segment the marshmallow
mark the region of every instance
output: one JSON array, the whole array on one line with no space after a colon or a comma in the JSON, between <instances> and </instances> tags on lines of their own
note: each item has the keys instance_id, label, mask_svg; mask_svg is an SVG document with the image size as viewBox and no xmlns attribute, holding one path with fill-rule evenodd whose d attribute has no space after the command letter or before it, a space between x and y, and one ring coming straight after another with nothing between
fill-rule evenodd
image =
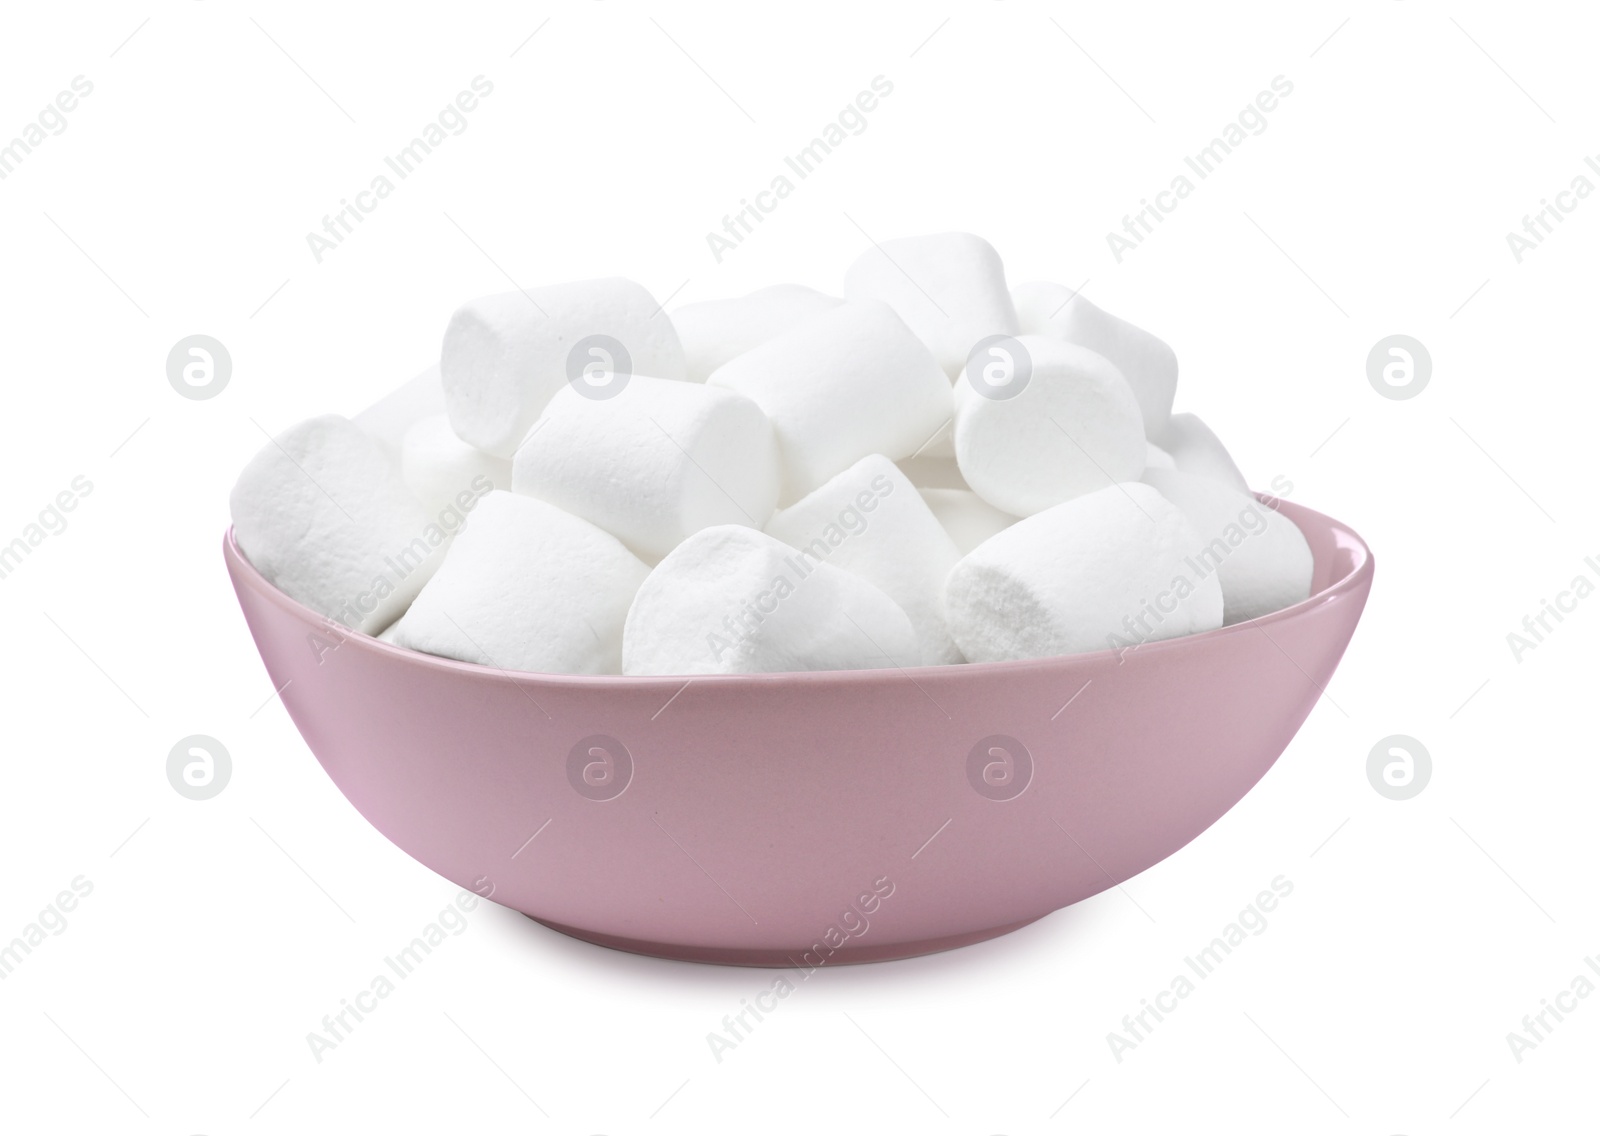
<instances>
[{"instance_id":1,"label":"marshmallow","mask_svg":"<svg viewBox=\"0 0 1600 1136\"><path fill-rule=\"evenodd\" d=\"M905 475L888 458L875 454L862 459L795 504L774 514L765 531L797 550L802 564L827 563L867 579L902 607L917 635L921 662L926 665L954 664L964 661L949 634L944 612L943 587L946 575L960 557L957 548Z\"/></svg>"},{"instance_id":2,"label":"marshmallow","mask_svg":"<svg viewBox=\"0 0 1600 1136\"><path fill-rule=\"evenodd\" d=\"M943 426L951 412L950 384L931 355L887 304L869 301L845 304L816 316L723 365L708 379L708 386L729 388L752 398L769 415L776 433L785 472L780 504L795 501L868 454L881 453L895 461L916 451Z\"/></svg>"},{"instance_id":3,"label":"marshmallow","mask_svg":"<svg viewBox=\"0 0 1600 1136\"><path fill-rule=\"evenodd\" d=\"M951 379L959 375L975 345L990 335L1017 335L1020 330L998 254L987 242L969 233L949 233L889 240L861 255L850 267L844 279L844 295L851 300L877 299L887 302L927 346Z\"/></svg>"},{"instance_id":4,"label":"marshmallow","mask_svg":"<svg viewBox=\"0 0 1600 1136\"><path fill-rule=\"evenodd\" d=\"M811 563L777 539L744 526L717 526L695 533L665 557L644 582L628 614L624 635L623 672L630 675L740 673L835 669L867 669L916 664L919 652L916 634L905 612L874 584L827 563Z\"/></svg>"},{"instance_id":5,"label":"marshmallow","mask_svg":"<svg viewBox=\"0 0 1600 1136\"><path fill-rule=\"evenodd\" d=\"M511 486L511 463L478 450L456 436L445 414L441 413L417 421L404 434L400 449L401 469L407 485L431 513L439 514L450 509L471 508L475 501L493 489L509 490Z\"/></svg>"},{"instance_id":6,"label":"marshmallow","mask_svg":"<svg viewBox=\"0 0 1600 1136\"><path fill-rule=\"evenodd\" d=\"M952 633L966 657L974 662L1043 657L1121 647L1208 630L1222 625L1223 595L1215 574L1196 576L1185 560L1197 543L1197 535L1179 509L1146 484L1130 483L1106 487L1023 519L978 546L955 566L947 580L946 597Z\"/></svg>"},{"instance_id":7,"label":"marshmallow","mask_svg":"<svg viewBox=\"0 0 1600 1136\"><path fill-rule=\"evenodd\" d=\"M497 456L508 459L554 393L570 382L606 386L603 376L628 374L680 380L687 377L682 349L670 320L641 285L622 278L605 278L492 295L473 300L454 312L444 336L439 367L451 423L460 438Z\"/></svg>"},{"instance_id":8,"label":"marshmallow","mask_svg":"<svg viewBox=\"0 0 1600 1136\"><path fill-rule=\"evenodd\" d=\"M413 425L422 419L445 412L445 402L438 364L434 364L403 385L357 414L351 419L357 426L376 439L393 455L398 456L405 433Z\"/></svg>"},{"instance_id":9,"label":"marshmallow","mask_svg":"<svg viewBox=\"0 0 1600 1136\"><path fill-rule=\"evenodd\" d=\"M1158 442L1171 456L1177 470L1210 478L1244 493L1250 492L1247 482L1219 439L1198 416L1188 413L1177 413L1172 416L1170 423Z\"/></svg>"},{"instance_id":10,"label":"marshmallow","mask_svg":"<svg viewBox=\"0 0 1600 1136\"><path fill-rule=\"evenodd\" d=\"M711 300L687 304L669 313L683 348L688 379L701 383L723 364L808 319L840 305L844 301L797 284L777 284L737 298Z\"/></svg>"},{"instance_id":11,"label":"marshmallow","mask_svg":"<svg viewBox=\"0 0 1600 1136\"><path fill-rule=\"evenodd\" d=\"M895 463L915 487L922 488L970 489L953 457L934 457L925 453L902 459Z\"/></svg>"},{"instance_id":12,"label":"marshmallow","mask_svg":"<svg viewBox=\"0 0 1600 1136\"><path fill-rule=\"evenodd\" d=\"M1018 518L994 508L970 490L959 488L922 488L917 491L954 543L960 555L964 556L990 537L1015 523Z\"/></svg>"},{"instance_id":13,"label":"marshmallow","mask_svg":"<svg viewBox=\"0 0 1600 1136\"><path fill-rule=\"evenodd\" d=\"M401 613L437 567L449 535L408 489L398 468L379 443L345 417L330 415L304 421L279 434L247 463L229 497L235 540L250 563L281 591L322 615L370 635L382 630Z\"/></svg>"},{"instance_id":14,"label":"marshmallow","mask_svg":"<svg viewBox=\"0 0 1600 1136\"><path fill-rule=\"evenodd\" d=\"M594 399L578 386L558 391L512 461L514 491L539 497L602 527L651 560L661 557L695 531L720 524L764 525L774 510L781 476L776 442L767 416L751 399L727 389L635 375L613 398Z\"/></svg>"},{"instance_id":15,"label":"marshmallow","mask_svg":"<svg viewBox=\"0 0 1600 1136\"><path fill-rule=\"evenodd\" d=\"M908 460L925 458L937 460L953 461L955 455L954 444L954 407L953 398L947 408L945 423L919 447Z\"/></svg>"},{"instance_id":16,"label":"marshmallow","mask_svg":"<svg viewBox=\"0 0 1600 1136\"><path fill-rule=\"evenodd\" d=\"M1056 284L1038 283L1017 286L1011 293L1024 333L1050 335L1084 347L1106 357L1121 371L1137 398L1142 413L1146 435L1156 440L1165 429L1171 413L1178 375L1177 356L1167 344L1150 333L1098 308L1072 289Z\"/></svg>"},{"instance_id":17,"label":"marshmallow","mask_svg":"<svg viewBox=\"0 0 1600 1136\"><path fill-rule=\"evenodd\" d=\"M1314 560L1304 535L1291 520L1251 496L1211 479L1172 470L1148 469L1142 479L1178 507L1200 538L1191 553L1191 571L1214 572L1220 582L1224 603L1224 624L1232 624L1277 611L1309 597Z\"/></svg>"},{"instance_id":18,"label":"marshmallow","mask_svg":"<svg viewBox=\"0 0 1600 1136\"><path fill-rule=\"evenodd\" d=\"M956 386L956 455L961 472L972 489L995 509L1025 517L1117 482L1137 480L1145 466L1146 445L1140 411L1134 395L1115 366L1090 350L1048 337L1024 336L995 345L990 360L976 356Z\"/></svg>"},{"instance_id":19,"label":"marshmallow","mask_svg":"<svg viewBox=\"0 0 1600 1136\"><path fill-rule=\"evenodd\" d=\"M392 641L402 647L506 670L572 674L614 674L620 670L623 625L630 604L649 570L614 537L546 502L497 490L484 497L473 520L454 540L441 566L395 626Z\"/></svg>"},{"instance_id":20,"label":"marshmallow","mask_svg":"<svg viewBox=\"0 0 1600 1136\"><path fill-rule=\"evenodd\" d=\"M1153 443L1147 443L1146 450L1146 469L1154 468L1171 470L1177 468L1174 460L1170 454Z\"/></svg>"}]
</instances>

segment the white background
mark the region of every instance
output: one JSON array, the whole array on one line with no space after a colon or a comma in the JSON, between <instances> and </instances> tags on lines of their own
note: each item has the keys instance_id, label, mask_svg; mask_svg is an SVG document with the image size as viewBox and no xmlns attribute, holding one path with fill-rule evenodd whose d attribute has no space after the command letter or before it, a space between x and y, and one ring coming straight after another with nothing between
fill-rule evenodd
<instances>
[{"instance_id":1,"label":"white background","mask_svg":"<svg viewBox=\"0 0 1600 1136\"><path fill-rule=\"evenodd\" d=\"M27 1132L902 1130L963 1133L1220 1129L1312 1133L1570 1131L1593 1126L1600 997L1589 998L1519 1063L1505 1037L1598 956L1594 660L1600 599L1590 598L1518 662L1505 637L1600 555L1593 491L1595 265L1600 199L1586 200L1519 265L1504 239L1600 152L1594 23L1580 4L929 5L258 5L10 5L0 29L0 140L21 129L80 73L95 90L0 186L0 332L4 337L0 544L81 474L94 491L0 587L7 761L0 815L0 940L16 935L79 874L94 891L0 986L0 1126ZM450 900L455 889L388 844L337 794L276 701L234 602L219 555L231 480L268 433L320 412L352 413L432 360L451 308L482 292L622 272L678 304L792 278L831 291L869 238L971 229L999 247L1012 280L1057 279L1167 338L1183 360L1178 403L1207 417L1258 487L1287 476L1292 497L1354 525L1377 552L1376 590L1342 668L1288 752L1241 804L1188 848L1125 885L1000 940L924 960L821 971L719 1065L705 1038L771 975L634 958L571 941L490 904L320 1065L305 1038ZM1119 1064L1105 1038L1280 873L1295 886L1270 923ZM1117 264L1104 238L1280 74L1294 93L1143 245ZM306 237L480 73L495 92L343 245L316 263ZM879 74L894 94L721 264L705 238ZM229 387L207 402L178 397L163 370L172 343L197 331L225 342L235 363ZM232 751L233 781L212 801L182 799L165 780L167 750L200 732ZM1428 345L1434 375L1417 398L1382 398L1366 380L1368 349L1396 331ZM1409 802L1380 797L1364 772L1373 743L1401 732L1432 752L1433 780Z\"/></svg>"}]
</instances>

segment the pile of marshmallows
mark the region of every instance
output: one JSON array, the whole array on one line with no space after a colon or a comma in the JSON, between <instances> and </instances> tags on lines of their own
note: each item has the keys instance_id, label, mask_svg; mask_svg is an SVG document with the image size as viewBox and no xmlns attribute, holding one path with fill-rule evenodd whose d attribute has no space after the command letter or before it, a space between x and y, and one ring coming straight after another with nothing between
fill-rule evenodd
<instances>
[{"instance_id":1,"label":"pile of marshmallows","mask_svg":"<svg viewBox=\"0 0 1600 1136\"><path fill-rule=\"evenodd\" d=\"M334 621L409 649L509 670L551 673L661 675L900 667L1033 658L1137 645L1251 619L1308 597L1313 558L1298 527L1254 497L1217 437L1194 415L1172 413L1178 363L1167 344L1054 283L1008 287L995 249L968 233L891 240L862 255L845 275L842 300L793 284L664 311L640 285L618 277L494 295L468 302L450 318L438 364L353 420L321 416L286 430L249 462L231 496L235 540L252 565L287 594Z\"/></svg>"}]
</instances>

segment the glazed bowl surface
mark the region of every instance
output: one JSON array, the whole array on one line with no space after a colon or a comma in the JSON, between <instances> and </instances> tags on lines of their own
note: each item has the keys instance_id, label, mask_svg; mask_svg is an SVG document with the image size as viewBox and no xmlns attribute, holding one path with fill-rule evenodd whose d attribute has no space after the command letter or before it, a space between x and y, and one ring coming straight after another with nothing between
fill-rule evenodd
<instances>
[{"instance_id":1,"label":"glazed bowl surface","mask_svg":"<svg viewBox=\"0 0 1600 1136\"><path fill-rule=\"evenodd\" d=\"M333 624L277 590L250 565L228 533L223 556L270 680L312 752L355 809L398 847L446 878L580 939L634 952L704 962L806 968L913 956L995 937L1124 881L1182 848L1236 804L1283 752L1327 685L1352 635L1372 584L1373 556L1347 526L1299 505L1269 501L1302 529L1315 556L1311 597L1248 623L1125 649L1037 660L884 670L674 678L515 673L411 652Z\"/></svg>"}]
</instances>

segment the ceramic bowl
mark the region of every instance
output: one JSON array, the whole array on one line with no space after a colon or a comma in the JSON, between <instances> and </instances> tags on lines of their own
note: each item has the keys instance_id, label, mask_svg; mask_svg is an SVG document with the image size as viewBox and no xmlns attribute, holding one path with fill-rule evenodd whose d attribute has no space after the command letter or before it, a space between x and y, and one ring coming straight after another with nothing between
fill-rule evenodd
<instances>
[{"instance_id":1,"label":"ceramic bowl","mask_svg":"<svg viewBox=\"0 0 1600 1136\"><path fill-rule=\"evenodd\" d=\"M514 673L415 653L334 625L277 590L252 568L228 533L223 554L269 678L311 750L349 801L395 845L442 876L580 939L633 952L701 962L803 968L915 956L993 938L1124 881L1180 849L1231 809L1279 757L1319 698L1351 638L1371 586L1374 559L1362 540L1343 524L1298 505L1275 503L1305 533L1314 555L1313 595L1301 603L1250 622L1134 648L1036 660L906 669L667 678Z\"/></svg>"}]
</instances>

